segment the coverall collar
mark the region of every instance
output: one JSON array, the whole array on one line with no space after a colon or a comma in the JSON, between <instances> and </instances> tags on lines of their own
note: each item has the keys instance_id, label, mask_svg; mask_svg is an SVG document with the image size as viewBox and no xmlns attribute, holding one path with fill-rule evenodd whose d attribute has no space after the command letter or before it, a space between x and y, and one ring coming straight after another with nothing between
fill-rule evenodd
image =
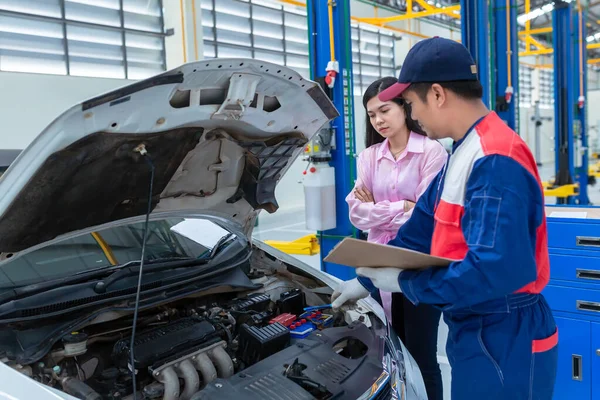
<instances>
[{"instance_id":1,"label":"coverall collar","mask_svg":"<svg viewBox=\"0 0 600 400\"><path fill-rule=\"evenodd\" d=\"M480 118L469 128L464 136L458 141L453 142L452 151L453 154L459 146L463 143L468 136L481 121L486 118L490 116L495 112L491 111L485 116Z\"/></svg>"}]
</instances>

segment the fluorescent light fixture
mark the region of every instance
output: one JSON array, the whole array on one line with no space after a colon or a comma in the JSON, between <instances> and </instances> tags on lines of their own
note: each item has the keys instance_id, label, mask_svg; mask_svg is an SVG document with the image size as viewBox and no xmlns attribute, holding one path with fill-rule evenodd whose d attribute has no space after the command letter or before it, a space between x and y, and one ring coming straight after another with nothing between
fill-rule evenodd
<instances>
[{"instance_id":1,"label":"fluorescent light fixture","mask_svg":"<svg viewBox=\"0 0 600 400\"><path fill-rule=\"evenodd\" d=\"M529 12L529 13L518 16L518 23L523 24L526 22L543 15L550 12L554 10L555 1L545 5L540 8L537 8ZM564 0L565 2L570 3L573 1L571 0Z\"/></svg>"},{"instance_id":2,"label":"fluorescent light fixture","mask_svg":"<svg viewBox=\"0 0 600 400\"><path fill-rule=\"evenodd\" d=\"M600 32L597 33L593 35L591 35L586 38L587 42L591 42L597 39L600 39Z\"/></svg>"}]
</instances>

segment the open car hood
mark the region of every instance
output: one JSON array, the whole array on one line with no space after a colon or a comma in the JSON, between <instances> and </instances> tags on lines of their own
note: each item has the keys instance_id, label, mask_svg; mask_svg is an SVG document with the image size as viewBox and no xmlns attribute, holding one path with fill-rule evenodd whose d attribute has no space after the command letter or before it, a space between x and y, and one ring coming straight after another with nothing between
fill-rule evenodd
<instances>
[{"instance_id":1,"label":"open car hood","mask_svg":"<svg viewBox=\"0 0 600 400\"><path fill-rule=\"evenodd\" d=\"M274 193L277 183L309 139L339 113L317 83L303 79L299 74L285 67L250 59L219 59L185 64L178 68L75 105L56 119L23 151L0 179L0 255L2 259L64 234L127 218L146 215L152 165L154 169L152 211L211 211L236 222L250 235L258 211L264 209L272 213L278 208Z\"/></svg>"}]
</instances>

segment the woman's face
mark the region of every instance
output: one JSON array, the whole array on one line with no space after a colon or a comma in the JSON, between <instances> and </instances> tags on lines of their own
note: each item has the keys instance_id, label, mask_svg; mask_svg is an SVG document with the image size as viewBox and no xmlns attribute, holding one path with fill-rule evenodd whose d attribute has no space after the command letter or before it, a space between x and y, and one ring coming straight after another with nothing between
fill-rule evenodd
<instances>
[{"instance_id":1,"label":"woman's face","mask_svg":"<svg viewBox=\"0 0 600 400\"><path fill-rule=\"evenodd\" d=\"M378 95L367 101L367 114L374 129L382 136L386 138L391 138L401 133L406 124L406 116L403 107L393 102L383 102L378 99Z\"/></svg>"}]
</instances>

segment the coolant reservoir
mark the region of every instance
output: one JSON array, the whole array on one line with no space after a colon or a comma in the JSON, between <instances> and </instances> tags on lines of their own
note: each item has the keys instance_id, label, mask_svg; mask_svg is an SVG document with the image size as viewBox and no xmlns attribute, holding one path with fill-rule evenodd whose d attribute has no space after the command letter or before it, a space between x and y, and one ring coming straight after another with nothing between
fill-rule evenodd
<instances>
[{"instance_id":1,"label":"coolant reservoir","mask_svg":"<svg viewBox=\"0 0 600 400\"><path fill-rule=\"evenodd\" d=\"M309 169L305 171L304 181L306 225L307 229L321 231L332 229L336 227L336 205L334 168L325 163L313 164Z\"/></svg>"}]
</instances>

